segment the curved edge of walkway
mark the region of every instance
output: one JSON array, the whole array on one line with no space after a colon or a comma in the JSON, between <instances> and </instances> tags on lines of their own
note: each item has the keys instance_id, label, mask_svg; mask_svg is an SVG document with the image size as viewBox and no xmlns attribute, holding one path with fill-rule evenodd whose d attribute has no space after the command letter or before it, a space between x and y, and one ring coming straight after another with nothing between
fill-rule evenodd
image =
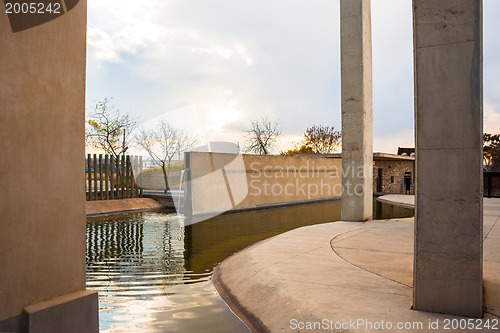
<instances>
[{"instance_id":1,"label":"curved edge of walkway","mask_svg":"<svg viewBox=\"0 0 500 333\"><path fill-rule=\"evenodd\" d=\"M129 199L106 200L90 201L86 201L86 218L100 217L118 214L122 214L133 213L165 208L165 205L151 198L133 198Z\"/></svg>"},{"instance_id":2,"label":"curved edge of walkway","mask_svg":"<svg viewBox=\"0 0 500 333\"><path fill-rule=\"evenodd\" d=\"M414 208L415 204L415 196L413 195L406 195L390 194L386 194L388 195L383 195L377 198L378 201L385 202L390 204L397 205L410 208Z\"/></svg>"},{"instance_id":3,"label":"curved edge of walkway","mask_svg":"<svg viewBox=\"0 0 500 333\"><path fill-rule=\"evenodd\" d=\"M211 279L214 286L217 292L233 313L253 332L270 332L270 330L265 326L263 322L250 311L243 306L238 300L236 296L231 293L229 287L225 285L223 281L220 278L220 268L223 262L217 265L213 271Z\"/></svg>"},{"instance_id":4,"label":"curved edge of walkway","mask_svg":"<svg viewBox=\"0 0 500 333\"><path fill-rule=\"evenodd\" d=\"M252 245L228 258L215 268L212 278L213 283L222 298L236 315L254 332L295 332L299 330L314 332L370 332L374 329L359 326L333 327L310 327L327 323L351 323L362 319L367 323L422 323L424 332L430 330L425 325L438 320L441 326L434 332L446 332L442 326L445 319L464 319L460 317L411 310L413 251L413 218L360 223L350 222L334 222L298 228ZM500 291L499 274L494 272L498 269L498 260L491 242L486 253L490 254L485 257L485 267L492 266L485 271L489 284L485 285L485 294L491 300L490 309L497 309L495 300ZM500 218L500 200L494 203L496 218ZM485 319L497 317L493 310L485 315ZM498 238L498 232L492 231L489 237ZM422 329L393 330L389 331L422 331Z\"/></svg>"},{"instance_id":5,"label":"curved edge of walkway","mask_svg":"<svg viewBox=\"0 0 500 333\"><path fill-rule=\"evenodd\" d=\"M343 235L342 240L350 238L351 231L361 233L365 230L378 228L385 225L386 221L366 222L368 223L336 222L299 228L252 245L230 257L217 266L213 273L212 280L219 294L238 317L254 332L289 331L296 331L294 323L314 322L318 323L326 319L333 320L340 319L347 320L349 315L353 318L366 299L367 292L376 292L376 296L393 293L398 298L408 298L411 294L411 289L388 278L357 267L334 251L331 245L337 237ZM345 291L353 290L357 301L353 302ZM376 279L375 286L371 282L365 287L358 282ZM352 305L348 313L342 313L346 302ZM409 309L410 304L403 301L402 308ZM346 329L337 330L328 331L350 332ZM352 272L358 272L360 276L353 276ZM340 296L334 301L334 293ZM396 290L390 290L393 286Z\"/></svg>"}]
</instances>

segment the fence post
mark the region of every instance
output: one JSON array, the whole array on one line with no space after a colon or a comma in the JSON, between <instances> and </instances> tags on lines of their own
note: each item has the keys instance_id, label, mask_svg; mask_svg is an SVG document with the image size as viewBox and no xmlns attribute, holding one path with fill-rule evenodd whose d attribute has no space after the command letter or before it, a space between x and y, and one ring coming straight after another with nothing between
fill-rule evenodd
<instances>
[{"instance_id":1,"label":"fence post","mask_svg":"<svg viewBox=\"0 0 500 333\"><path fill-rule=\"evenodd\" d=\"M120 155L117 156L116 165L116 169L115 190L115 199L120 199L120 185L121 181L120 176L121 178L121 173L120 169L121 167L120 160L121 162Z\"/></svg>"},{"instance_id":2,"label":"fence post","mask_svg":"<svg viewBox=\"0 0 500 333\"><path fill-rule=\"evenodd\" d=\"M130 184L131 186L130 177L130 155L126 155L126 193L126 198L130 198Z\"/></svg>"},{"instance_id":3,"label":"fence post","mask_svg":"<svg viewBox=\"0 0 500 333\"><path fill-rule=\"evenodd\" d=\"M91 171L92 167L91 162L91 154L87 154L87 177L88 189L88 193L87 200L92 200L92 191L91 193L92 187L92 182Z\"/></svg>"},{"instance_id":4,"label":"fence post","mask_svg":"<svg viewBox=\"0 0 500 333\"><path fill-rule=\"evenodd\" d=\"M142 199L143 197L143 184L142 180L143 164L142 156L139 156L139 187L140 185L139 194Z\"/></svg>"},{"instance_id":5,"label":"fence post","mask_svg":"<svg viewBox=\"0 0 500 333\"><path fill-rule=\"evenodd\" d=\"M135 156L135 168L134 172L135 190L135 194L138 199L140 197L138 181L140 180L138 178L139 174L139 156Z\"/></svg>"},{"instance_id":6,"label":"fence post","mask_svg":"<svg viewBox=\"0 0 500 333\"><path fill-rule=\"evenodd\" d=\"M99 192L99 200L103 200L104 198L103 193L103 161L102 154L99 154L99 187L100 185Z\"/></svg>"},{"instance_id":7,"label":"fence post","mask_svg":"<svg viewBox=\"0 0 500 333\"><path fill-rule=\"evenodd\" d=\"M117 188L116 190L116 194L115 198L117 199L121 199L122 197L122 192L121 194L122 188L123 179L122 166L122 157L121 154L118 158L117 167L116 165L117 172L116 179L117 177L116 184Z\"/></svg>"},{"instance_id":8,"label":"fence post","mask_svg":"<svg viewBox=\"0 0 500 333\"><path fill-rule=\"evenodd\" d=\"M98 184L97 179L97 155L95 154L93 154L93 170L94 188L94 200L98 200L98 193L97 188Z\"/></svg>"},{"instance_id":9,"label":"fence post","mask_svg":"<svg viewBox=\"0 0 500 333\"><path fill-rule=\"evenodd\" d=\"M120 199L121 197L121 181L122 183L121 174L121 156L119 155L117 156L116 169L116 180L115 184L116 188L115 199Z\"/></svg>"},{"instance_id":10,"label":"fence post","mask_svg":"<svg viewBox=\"0 0 500 333\"><path fill-rule=\"evenodd\" d=\"M114 156L110 156L110 165L111 163L110 170L110 198L112 201L115 197L115 161L113 157Z\"/></svg>"},{"instance_id":11,"label":"fence post","mask_svg":"<svg viewBox=\"0 0 500 333\"><path fill-rule=\"evenodd\" d=\"M122 198L128 198L128 189L129 185L128 172L128 161L127 156L129 155L125 155L123 156L124 162L124 197Z\"/></svg>"},{"instance_id":12,"label":"fence post","mask_svg":"<svg viewBox=\"0 0 500 333\"><path fill-rule=\"evenodd\" d=\"M130 196L131 198L135 198L135 190L134 171L134 156L131 155L130 158Z\"/></svg>"},{"instance_id":13,"label":"fence post","mask_svg":"<svg viewBox=\"0 0 500 333\"><path fill-rule=\"evenodd\" d=\"M109 161L107 153L104 157L104 161L105 183L105 199L108 200L109 200L109 173L108 175L109 169Z\"/></svg>"},{"instance_id":14,"label":"fence post","mask_svg":"<svg viewBox=\"0 0 500 333\"><path fill-rule=\"evenodd\" d=\"M133 155L135 156L132 156L132 196L133 198L137 198L138 197L137 192L136 176L137 174L136 169L137 171L137 156Z\"/></svg>"},{"instance_id":15,"label":"fence post","mask_svg":"<svg viewBox=\"0 0 500 333\"><path fill-rule=\"evenodd\" d=\"M121 171L120 176L121 174L120 181L120 199L124 199L125 197L125 187L126 183L125 174L125 155L122 155L121 160Z\"/></svg>"}]
</instances>

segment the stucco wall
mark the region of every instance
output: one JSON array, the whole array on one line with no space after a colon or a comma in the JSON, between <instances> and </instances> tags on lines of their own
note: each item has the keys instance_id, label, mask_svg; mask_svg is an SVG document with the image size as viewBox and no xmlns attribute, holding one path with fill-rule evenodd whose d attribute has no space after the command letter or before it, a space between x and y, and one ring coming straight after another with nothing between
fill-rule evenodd
<instances>
[{"instance_id":1,"label":"stucco wall","mask_svg":"<svg viewBox=\"0 0 500 333\"><path fill-rule=\"evenodd\" d=\"M85 289L85 198L84 175L84 127L86 12L86 0L81 0L71 11L47 23L19 32L13 33L3 6L0 15L0 153L0 187L2 191L0 206L0 322L21 314L24 307L60 296Z\"/></svg>"},{"instance_id":2,"label":"stucco wall","mask_svg":"<svg viewBox=\"0 0 500 333\"><path fill-rule=\"evenodd\" d=\"M216 211L225 211L231 209L240 209L284 203L339 197L341 196L341 159L312 157L307 155L297 156L276 156L244 155L194 152L190 154L191 191L193 215Z\"/></svg>"}]
</instances>

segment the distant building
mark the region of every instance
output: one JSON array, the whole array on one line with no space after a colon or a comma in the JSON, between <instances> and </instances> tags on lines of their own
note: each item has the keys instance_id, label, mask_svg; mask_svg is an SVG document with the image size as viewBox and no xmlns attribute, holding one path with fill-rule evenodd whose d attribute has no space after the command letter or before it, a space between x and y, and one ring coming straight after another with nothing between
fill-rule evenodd
<instances>
[{"instance_id":1,"label":"distant building","mask_svg":"<svg viewBox=\"0 0 500 333\"><path fill-rule=\"evenodd\" d=\"M374 193L412 194L415 194L415 157L407 155L397 155L385 153L373 153L374 164L373 185Z\"/></svg>"},{"instance_id":2,"label":"distant building","mask_svg":"<svg viewBox=\"0 0 500 333\"><path fill-rule=\"evenodd\" d=\"M382 153L378 152L373 154L373 163L374 167L373 172L373 193L396 194L415 194L415 148L398 148L398 154ZM337 154L319 155L317 156L333 158L341 158L341 154Z\"/></svg>"},{"instance_id":3,"label":"distant building","mask_svg":"<svg viewBox=\"0 0 500 333\"><path fill-rule=\"evenodd\" d=\"M415 148L408 148L398 147L398 150L397 155L408 156L415 156Z\"/></svg>"}]
</instances>

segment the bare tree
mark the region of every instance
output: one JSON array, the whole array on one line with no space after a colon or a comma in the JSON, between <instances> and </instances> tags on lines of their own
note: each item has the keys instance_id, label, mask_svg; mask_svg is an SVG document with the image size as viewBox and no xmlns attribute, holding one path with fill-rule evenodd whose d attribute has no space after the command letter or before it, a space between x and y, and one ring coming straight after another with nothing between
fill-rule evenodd
<instances>
[{"instance_id":1,"label":"bare tree","mask_svg":"<svg viewBox=\"0 0 500 333\"><path fill-rule=\"evenodd\" d=\"M135 118L127 114L123 114L113 106L109 105L111 99L106 98L102 101L97 102L91 115L86 124L86 142L95 148L100 149L114 158L116 162L118 156L125 154L129 147L130 136L136 126L136 122Z\"/></svg>"},{"instance_id":2,"label":"bare tree","mask_svg":"<svg viewBox=\"0 0 500 333\"><path fill-rule=\"evenodd\" d=\"M272 150L275 146L280 135L281 135L281 131L278 127L279 125L279 121L272 121L265 117L251 122L252 128L247 131L247 137L246 142L245 151L255 153L262 155L269 155Z\"/></svg>"},{"instance_id":3,"label":"bare tree","mask_svg":"<svg viewBox=\"0 0 500 333\"><path fill-rule=\"evenodd\" d=\"M150 130L141 130L137 139L138 145L145 149L157 165L161 167L164 176L165 186L165 195L168 190L168 177L170 173L171 166L171 162L175 155L194 147L197 141L195 138L188 137L183 131L172 126L169 122L162 118L158 123L156 127Z\"/></svg>"},{"instance_id":4,"label":"bare tree","mask_svg":"<svg viewBox=\"0 0 500 333\"><path fill-rule=\"evenodd\" d=\"M500 168L500 134L495 134L483 133L483 164L487 171L498 171Z\"/></svg>"},{"instance_id":5,"label":"bare tree","mask_svg":"<svg viewBox=\"0 0 500 333\"><path fill-rule=\"evenodd\" d=\"M305 139L304 143L306 147L311 147L314 153L329 154L336 152L340 148L341 144L341 134L339 131L335 131L334 127L325 127L321 126L314 126L307 128L305 134L304 132Z\"/></svg>"},{"instance_id":6,"label":"bare tree","mask_svg":"<svg viewBox=\"0 0 500 333\"><path fill-rule=\"evenodd\" d=\"M118 163L118 157L125 154L129 148L129 144L131 139L131 134L134 130L136 126L136 118L127 114L123 114L113 106L109 104L111 99L106 98L102 101L97 102L90 117L86 122L86 143L109 154L114 161L116 166L117 180L118 184L124 184L123 170L120 170Z\"/></svg>"}]
</instances>

